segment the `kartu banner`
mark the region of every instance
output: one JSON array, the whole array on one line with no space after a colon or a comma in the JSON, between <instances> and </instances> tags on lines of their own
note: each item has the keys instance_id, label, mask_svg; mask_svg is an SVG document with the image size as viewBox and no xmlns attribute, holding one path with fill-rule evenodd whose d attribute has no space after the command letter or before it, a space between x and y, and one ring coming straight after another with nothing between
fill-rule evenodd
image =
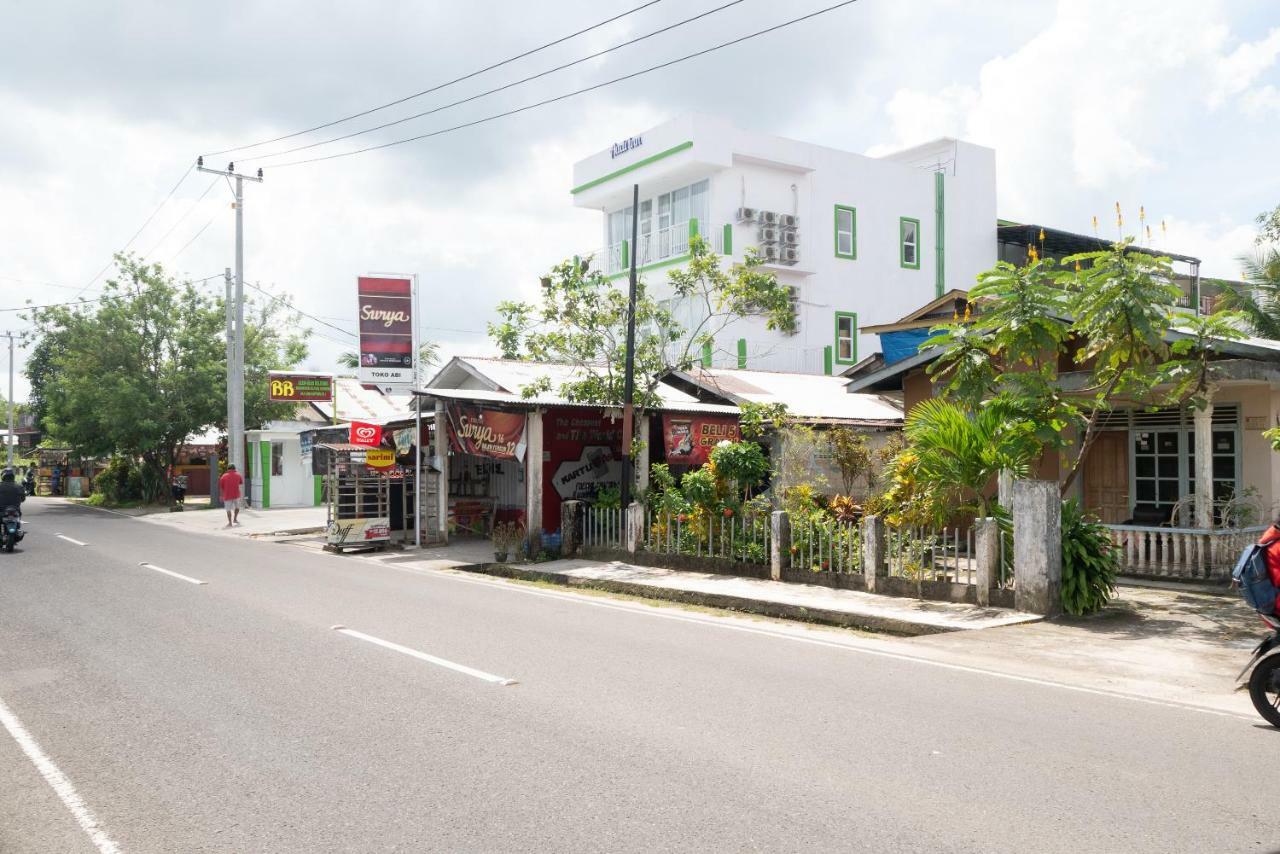
<instances>
[{"instance_id":1,"label":"kartu banner","mask_svg":"<svg viewBox=\"0 0 1280 854\"><path fill-rule=\"evenodd\" d=\"M415 378L413 299L414 282L411 278L391 277L358 277L359 379L363 384L374 385L385 391L408 390L412 388Z\"/></svg>"},{"instance_id":2,"label":"kartu banner","mask_svg":"<svg viewBox=\"0 0 1280 854\"><path fill-rule=\"evenodd\" d=\"M375 447L381 445L382 431L381 425L353 421L350 425L350 443L360 445Z\"/></svg>"},{"instance_id":3,"label":"kartu banner","mask_svg":"<svg viewBox=\"0 0 1280 854\"><path fill-rule=\"evenodd\" d=\"M525 446L524 436L526 417L524 413L495 410L451 403L447 408L450 446L456 452L499 459L523 461Z\"/></svg>"},{"instance_id":4,"label":"kartu banner","mask_svg":"<svg viewBox=\"0 0 1280 854\"><path fill-rule=\"evenodd\" d=\"M738 419L733 416L712 416L663 414L663 426L667 463L673 465L701 466L708 461L711 450L721 441L737 442L740 437Z\"/></svg>"}]
</instances>

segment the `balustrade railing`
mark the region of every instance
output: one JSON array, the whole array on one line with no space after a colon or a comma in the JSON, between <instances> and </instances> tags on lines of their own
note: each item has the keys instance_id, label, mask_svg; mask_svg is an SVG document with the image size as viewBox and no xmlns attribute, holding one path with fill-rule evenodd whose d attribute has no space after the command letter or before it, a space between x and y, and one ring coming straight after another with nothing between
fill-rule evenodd
<instances>
[{"instance_id":1,"label":"balustrade railing","mask_svg":"<svg viewBox=\"0 0 1280 854\"><path fill-rule=\"evenodd\" d=\"M1117 548L1122 573L1188 579L1227 579L1243 547L1256 541L1267 526L1263 525L1217 529L1106 525Z\"/></svg>"}]
</instances>

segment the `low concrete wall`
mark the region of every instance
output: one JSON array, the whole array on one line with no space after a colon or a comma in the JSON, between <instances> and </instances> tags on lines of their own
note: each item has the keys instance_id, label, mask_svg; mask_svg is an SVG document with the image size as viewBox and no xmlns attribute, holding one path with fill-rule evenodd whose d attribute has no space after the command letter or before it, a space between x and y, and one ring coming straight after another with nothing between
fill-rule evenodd
<instances>
[{"instance_id":1,"label":"low concrete wall","mask_svg":"<svg viewBox=\"0 0 1280 854\"><path fill-rule=\"evenodd\" d=\"M770 579L770 566L746 563L725 558L653 552L638 550L633 554L623 549L608 549L584 546L580 551L580 556L595 559L620 561L637 565L761 579Z\"/></svg>"}]
</instances>

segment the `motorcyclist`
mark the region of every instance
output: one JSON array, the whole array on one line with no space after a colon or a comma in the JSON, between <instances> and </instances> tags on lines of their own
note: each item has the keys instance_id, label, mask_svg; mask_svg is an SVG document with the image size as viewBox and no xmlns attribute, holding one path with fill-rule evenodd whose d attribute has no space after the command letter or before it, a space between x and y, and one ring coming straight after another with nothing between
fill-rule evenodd
<instances>
[{"instance_id":1,"label":"motorcyclist","mask_svg":"<svg viewBox=\"0 0 1280 854\"><path fill-rule=\"evenodd\" d=\"M27 496L34 496L36 484L34 467L28 467L25 473L24 486Z\"/></svg>"},{"instance_id":2,"label":"motorcyclist","mask_svg":"<svg viewBox=\"0 0 1280 854\"><path fill-rule=\"evenodd\" d=\"M0 516L6 508L12 507L18 510L19 515L21 515L21 505L24 501L26 496L25 491L15 480L15 475L12 469L5 469L0 476Z\"/></svg>"}]
</instances>

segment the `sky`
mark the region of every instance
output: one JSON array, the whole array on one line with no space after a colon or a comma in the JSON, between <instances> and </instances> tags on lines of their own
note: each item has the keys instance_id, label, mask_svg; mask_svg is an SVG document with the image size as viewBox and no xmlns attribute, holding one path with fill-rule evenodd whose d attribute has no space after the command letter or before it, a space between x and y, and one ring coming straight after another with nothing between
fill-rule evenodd
<instances>
[{"instance_id":1,"label":"sky","mask_svg":"<svg viewBox=\"0 0 1280 854\"><path fill-rule=\"evenodd\" d=\"M1089 233L1092 215L1112 230L1118 201L1133 232L1141 205L1158 247L1203 258L1205 275L1238 277L1237 256L1252 249L1255 216L1280 204L1280 5L1274 0L917 0L862 0L792 27L632 80L486 124L374 152L293 167L272 165L444 129L619 76L831 5L837 0L660 0L601 28L445 89L314 134L209 159L212 166L265 171L263 184L245 184L246 278L316 317L306 370L334 370L337 354L354 349L356 276L371 272L417 273L420 282L422 334L449 355L493 353L485 328L499 300L535 297L539 275L563 258L597 249L601 214L571 206L572 162L688 110L725 115L741 127L874 155L942 136L954 136L996 148L999 216ZM234 216L226 183L188 170L196 156L293 133L410 95L645 5L646 0L494 0L488 3L298 0L210 5L176 0L138 0L125 4L2 1L7 33L0 71L0 310L94 296L111 273L96 275L125 247L187 278L206 279L233 264ZM728 3L728 7L654 38L468 104L294 155L249 158L432 109L589 54ZM20 311L2 311L0 331L27 328ZM219 277L199 286L220 290Z\"/></svg>"}]
</instances>

